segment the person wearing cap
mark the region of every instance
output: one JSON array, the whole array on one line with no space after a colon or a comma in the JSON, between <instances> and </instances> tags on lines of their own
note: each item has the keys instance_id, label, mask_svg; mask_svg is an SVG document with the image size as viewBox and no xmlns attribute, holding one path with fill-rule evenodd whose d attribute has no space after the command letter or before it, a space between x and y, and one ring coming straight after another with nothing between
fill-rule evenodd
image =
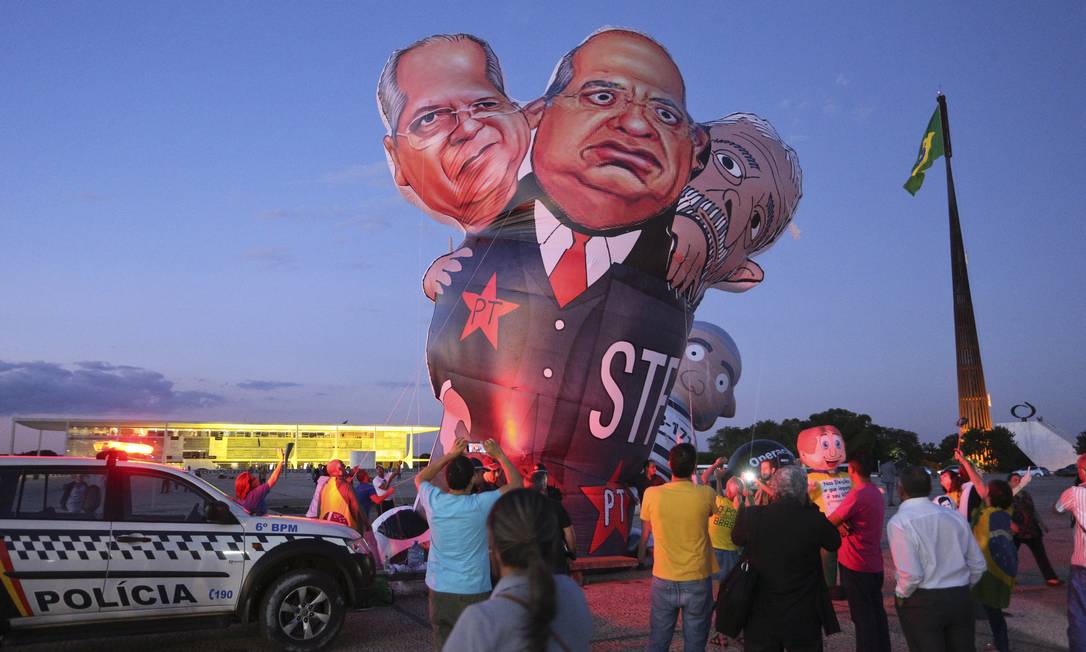
<instances>
[{"instance_id":1,"label":"person wearing cap","mask_svg":"<svg viewBox=\"0 0 1086 652\"><path fill-rule=\"evenodd\" d=\"M262 484L255 473L250 471L243 472L236 477L235 484L235 501L254 516L265 516L268 511L266 500L268 494L279 478L285 461L282 449L278 449L277 454L280 459L270 477Z\"/></svg>"},{"instance_id":2,"label":"person wearing cap","mask_svg":"<svg viewBox=\"0 0 1086 652\"><path fill-rule=\"evenodd\" d=\"M548 497L560 503L563 498L563 494L560 488L555 485L548 482L545 492ZM534 466L532 472L541 472L546 474L547 472L546 466L541 462L537 462Z\"/></svg>"},{"instance_id":3,"label":"person wearing cap","mask_svg":"<svg viewBox=\"0 0 1086 652\"><path fill-rule=\"evenodd\" d=\"M471 492L473 494L481 493L483 490L484 479L483 481L484 466L482 461L476 457L467 457L472 466L473 470L472 482L470 486Z\"/></svg>"},{"instance_id":4,"label":"person wearing cap","mask_svg":"<svg viewBox=\"0 0 1086 652\"><path fill-rule=\"evenodd\" d=\"M356 468L354 474L354 480L352 488L357 500L360 509L368 520L371 516L371 509L379 502L380 498L372 482L368 472L361 468Z\"/></svg>"}]
</instances>

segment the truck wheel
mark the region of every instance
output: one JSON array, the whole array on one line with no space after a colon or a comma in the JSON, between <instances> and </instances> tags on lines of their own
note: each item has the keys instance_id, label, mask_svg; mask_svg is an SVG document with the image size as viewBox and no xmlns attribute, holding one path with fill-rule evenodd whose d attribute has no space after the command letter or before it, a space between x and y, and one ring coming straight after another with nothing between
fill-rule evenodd
<instances>
[{"instance_id":1,"label":"truck wheel","mask_svg":"<svg viewBox=\"0 0 1086 652\"><path fill-rule=\"evenodd\" d=\"M291 652L309 652L321 649L330 643L338 633L345 617L346 605L337 583L325 572L313 569L299 569L287 573L274 581L267 590L260 608L260 621L264 637Z\"/></svg>"}]
</instances>

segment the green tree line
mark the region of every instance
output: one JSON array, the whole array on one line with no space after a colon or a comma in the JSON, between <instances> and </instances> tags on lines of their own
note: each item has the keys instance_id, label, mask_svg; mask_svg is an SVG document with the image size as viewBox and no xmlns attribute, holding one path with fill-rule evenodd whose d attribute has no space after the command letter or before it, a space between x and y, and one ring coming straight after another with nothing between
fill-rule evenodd
<instances>
[{"instance_id":1,"label":"green tree line","mask_svg":"<svg viewBox=\"0 0 1086 652\"><path fill-rule=\"evenodd\" d=\"M778 422L771 420L759 421L748 427L726 426L716 431L708 440L710 452L705 458L714 459L719 456L730 456L737 448L753 439L770 439L781 443L795 452L798 433L811 426L833 425L842 433L848 453L864 449L880 462L890 459L937 468L953 463L953 453L958 444L958 433L949 434L938 444L920 442L915 432L874 423L869 415L855 413L843 408L833 408L810 416L805 419L791 418ZM1009 471L1029 465L1029 460L1016 446L1013 433L1001 426L988 431L970 430L962 436L962 450L970 456L986 450L990 456L992 470Z\"/></svg>"}]
</instances>

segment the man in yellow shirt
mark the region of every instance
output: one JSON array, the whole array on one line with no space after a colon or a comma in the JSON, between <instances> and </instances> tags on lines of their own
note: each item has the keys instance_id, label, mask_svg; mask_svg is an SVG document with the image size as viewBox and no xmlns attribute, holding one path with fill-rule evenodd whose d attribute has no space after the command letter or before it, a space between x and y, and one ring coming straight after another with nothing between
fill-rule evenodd
<instances>
[{"instance_id":1,"label":"man in yellow shirt","mask_svg":"<svg viewBox=\"0 0 1086 652\"><path fill-rule=\"evenodd\" d=\"M715 510L715 494L709 487L692 483L690 479L696 467L696 449L690 443L682 443L670 450L669 461L672 477L670 483L646 489L641 507L642 537L639 546L639 561L645 562L645 543L651 533L654 538L654 557L651 599L649 652L669 650L678 615L682 611L684 650L704 650L708 640L713 601L710 575L718 570L706 523Z\"/></svg>"}]
</instances>

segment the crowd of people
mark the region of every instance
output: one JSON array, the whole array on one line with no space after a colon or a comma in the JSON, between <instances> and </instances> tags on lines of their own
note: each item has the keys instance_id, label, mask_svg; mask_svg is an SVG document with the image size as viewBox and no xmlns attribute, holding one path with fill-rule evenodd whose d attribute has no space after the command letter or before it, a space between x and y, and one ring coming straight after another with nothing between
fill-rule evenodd
<instances>
[{"instance_id":1,"label":"crowd of people","mask_svg":"<svg viewBox=\"0 0 1086 652\"><path fill-rule=\"evenodd\" d=\"M1026 487L1032 476L986 477L960 450L954 454L960 470L946 469L938 477L944 493L931 500L932 474L920 467L880 469L879 485L873 482L874 461L863 451L848 457L849 493L828 515L811 498L807 472L800 466L765 460L748 480L728 470L723 457L696 476L697 450L686 442L670 450L668 482L648 463L636 485L643 527L638 546L638 561L651 567L649 650L669 650L679 619L684 650L706 650L716 609L718 633L711 643L725 647L733 643L749 651L822 650L824 637L840 631L823 567L824 552L834 552L859 652L888 652L891 643L883 595L883 536L887 539L895 573L892 583L895 610L910 651L975 650L975 614L984 612L993 638L992 650L1010 650L1005 614L1016 582L1019 547L1029 547L1047 584L1061 586L1042 542L1046 528ZM435 650L588 650L593 622L583 591L568 575L578 546L570 518L543 464L518 470L494 440L484 442L485 458L466 455L467 441L459 438L448 453L432 461L413 478L431 531L426 577ZM308 516L339 522L366 533L372 515L389 509L400 468L352 469L333 459L317 481ZM1070 649L1086 650L1086 494L1086 486L1076 485L1063 492L1053 509L1073 515L1076 522L1068 601ZM724 598L714 595L714 581L727 590L730 573L753 573L749 615L732 641L725 636L720 610ZM284 468L282 460L264 481L248 471L236 477L236 500L254 515L267 513L267 497ZM885 517L892 486L901 504L888 522ZM1079 482L1086 485L1086 457L1078 461Z\"/></svg>"}]
</instances>

